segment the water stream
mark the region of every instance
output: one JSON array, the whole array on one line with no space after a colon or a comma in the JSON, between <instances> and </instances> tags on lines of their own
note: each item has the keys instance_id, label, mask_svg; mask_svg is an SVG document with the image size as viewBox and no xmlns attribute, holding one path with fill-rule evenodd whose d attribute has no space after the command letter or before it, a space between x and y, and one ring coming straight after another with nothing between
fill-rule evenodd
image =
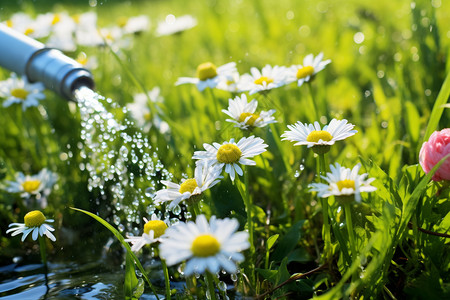
<instances>
[{"instance_id":1,"label":"water stream","mask_svg":"<svg viewBox=\"0 0 450 300\"><path fill-rule=\"evenodd\" d=\"M136 129L132 121L127 118L128 110L120 107L110 99L101 96L88 88L81 88L75 91L81 120L81 138L83 142L78 145L83 162L78 166L81 172L89 172L88 189L95 197L91 200L102 209L101 216L125 235L142 235L143 217L149 218L152 213L157 213L159 217L173 224L179 221L178 217L182 211L178 205L171 211L157 211L151 200L161 180L171 180L172 176L164 167L157 155L157 149L152 149L148 140L140 130ZM124 270L122 252L118 250L114 259L104 254L115 240L111 233L111 238L103 245L99 244L100 240L84 240L76 242L74 246L81 249L72 249L70 254L58 244L58 240L53 244L58 250L54 257L49 256L48 274L46 275L42 264L36 264L39 260L39 256L16 257L10 265L0 267L0 299L123 299L123 290ZM142 263L149 272L152 279L156 282L155 286L164 286L162 271L160 262L147 255ZM141 299L157 299L150 293L145 293ZM86 248L90 248L97 253L86 254ZM115 115L123 116L121 122ZM182 282L178 289L182 290Z\"/></svg>"}]
</instances>

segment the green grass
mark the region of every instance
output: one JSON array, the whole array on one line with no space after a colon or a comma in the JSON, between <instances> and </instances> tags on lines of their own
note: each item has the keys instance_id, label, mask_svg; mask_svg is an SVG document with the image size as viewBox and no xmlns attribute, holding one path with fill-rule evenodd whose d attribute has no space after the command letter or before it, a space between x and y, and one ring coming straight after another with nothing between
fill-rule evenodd
<instances>
[{"instance_id":1,"label":"green grass","mask_svg":"<svg viewBox=\"0 0 450 300\"><path fill-rule=\"evenodd\" d=\"M256 254L251 261L256 264L257 278L251 288L240 278L237 290L248 295L269 292L275 298L289 294L296 299L306 299L315 296L330 299L346 296L370 298L444 298L449 296L449 239L425 234L419 228L447 234L450 228L449 189L427 181L419 185L425 176L418 163L418 150L433 131L450 127L450 110L441 106L447 102L449 91L448 68L450 3L446 1L376 1L249 1L98 1L97 7L89 7L86 2L63 1L54 6L51 1L27 1L0 4L0 21L21 10L33 15L53 11L65 11L74 14L91 10L98 14L100 27L112 25L120 16L149 15L153 27L168 14L190 14L198 18L198 26L176 36L156 37L153 30L133 37L133 47L113 53L107 48L83 48L67 55L75 57L81 50L98 58L99 67L93 71L97 91L122 106L133 101L133 94L160 86L164 99L161 117L171 124L171 136L164 136L154 129L146 133L164 166L179 181L184 174L193 175L192 152L203 149L202 144L241 138L243 133L225 122L225 113L215 120L209 91L200 92L192 85L173 86L178 77L194 77L197 65L208 60L219 66L234 60L241 75L254 67L300 64L306 54L323 52L333 62L316 76L310 87L291 85L270 91L270 101L258 95L259 109L278 108L275 116L278 121L273 127L280 136L294 122L314 122L309 97L313 97L319 115L326 120L346 118L359 131L356 135L334 145L328 155L328 163L338 162L349 168L361 161L363 171L374 177L377 192L363 196L363 203L352 205L356 247L363 255L355 260L350 258L345 215L331 199L333 261L326 268L272 290L297 273L305 273L320 266L317 251L322 252L322 212L316 196L309 192L308 185L315 180L316 160L311 150L285 141L277 144L268 128L257 129L252 133L269 143L268 152L255 159L257 167L249 167L249 189L255 206L252 212L255 229ZM48 215L54 214L58 228L81 228L90 221L66 208L73 206L97 212L106 219L110 216L109 206L95 204L100 194L87 191L87 174L79 170L80 117L75 105L48 91L40 109L32 108L23 113L19 107L0 108L0 176L11 181L18 170L32 175L45 167L57 172L61 177L49 200ZM237 187L226 178L206 195L204 209L208 215L237 217L244 229L247 214ZM21 220L26 211L19 196L0 191L2 265L25 248L18 240L5 235L7 224ZM220 109L225 109L231 94L213 90ZM279 238L271 247L266 244L277 233ZM1 69L0 78L7 79L10 72ZM359 44L354 41L362 33L365 39ZM269 251L269 264L265 267L266 251ZM365 276L351 279L357 271ZM123 121L124 115L117 113L117 118ZM215 121L220 122L220 129L216 130ZM80 229L81 237L88 230ZM57 257L57 245L52 254ZM296 177L301 164L304 168Z\"/></svg>"}]
</instances>

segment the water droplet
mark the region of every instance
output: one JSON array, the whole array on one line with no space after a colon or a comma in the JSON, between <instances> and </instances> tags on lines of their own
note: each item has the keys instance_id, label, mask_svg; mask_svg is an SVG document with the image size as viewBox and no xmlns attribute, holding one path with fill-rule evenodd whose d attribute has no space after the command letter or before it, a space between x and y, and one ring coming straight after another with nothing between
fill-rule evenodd
<instances>
[{"instance_id":1,"label":"water droplet","mask_svg":"<svg viewBox=\"0 0 450 300\"><path fill-rule=\"evenodd\" d=\"M227 286L225 282L221 281L218 283L218 286L219 290L224 291L228 290L227 289Z\"/></svg>"},{"instance_id":2,"label":"water droplet","mask_svg":"<svg viewBox=\"0 0 450 300\"><path fill-rule=\"evenodd\" d=\"M178 205L172 208L172 213L176 215L179 215L181 212L181 207Z\"/></svg>"}]
</instances>

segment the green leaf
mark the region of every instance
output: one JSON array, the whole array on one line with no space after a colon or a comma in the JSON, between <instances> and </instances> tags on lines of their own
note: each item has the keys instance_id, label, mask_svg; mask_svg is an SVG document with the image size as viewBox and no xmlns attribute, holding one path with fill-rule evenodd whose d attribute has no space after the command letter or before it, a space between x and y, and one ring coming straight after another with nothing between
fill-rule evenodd
<instances>
[{"instance_id":1,"label":"green leaf","mask_svg":"<svg viewBox=\"0 0 450 300\"><path fill-rule=\"evenodd\" d=\"M80 209L71 207L71 209L84 213L90 216L96 220L101 224L107 228L110 232L114 234L121 244L125 247L127 251L127 255L131 256L135 263L138 267L141 272L147 283L158 300L159 300L158 294L157 294L146 273L140 262L136 256L131 250L130 246L129 245L124 239L122 235L111 225L100 217L90 212Z\"/></svg>"},{"instance_id":2,"label":"green leaf","mask_svg":"<svg viewBox=\"0 0 450 300\"><path fill-rule=\"evenodd\" d=\"M417 142L419 139L421 124L419 121L420 120L420 116L415 105L411 102L410 101L406 101L405 105L406 109L407 125L408 132L413 142Z\"/></svg>"},{"instance_id":3,"label":"green leaf","mask_svg":"<svg viewBox=\"0 0 450 300\"><path fill-rule=\"evenodd\" d=\"M406 198L403 202L402 216L399 227L398 226L397 236L402 237L405 232L406 227L417 206L418 202L420 198L427 186L429 182L434 174L445 161L450 158L450 154L448 154L437 163L433 168L427 175L423 177L410 196Z\"/></svg>"},{"instance_id":4,"label":"green leaf","mask_svg":"<svg viewBox=\"0 0 450 300\"><path fill-rule=\"evenodd\" d=\"M306 220L300 220L299 222L295 223L281 239L278 244L271 258L276 261L281 261L282 259L287 257L290 252L294 249L300 239L301 235L301 228Z\"/></svg>"},{"instance_id":5,"label":"green leaf","mask_svg":"<svg viewBox=\"0 0 450 300\"><path fill-rule=\"evenodd\" d=\"M135 297L133 292L138 285L138 280L136 276L134 262L133 258L130 256L128 252L126 254L125 274L124 289L125 299L139 299L140 294L138 297Z\"/></svg>"},{"instance_id":6,"label":"green leaf","mask_svg":"<svg viewBox=\"0 0 450 300\"><path fill-rule=\"evenodd\" d=\"M270 236L267 241L267 250L270 250L278 238L279 236L279 234L275 234L275 235Z\"/></svg>"}]
</instances>

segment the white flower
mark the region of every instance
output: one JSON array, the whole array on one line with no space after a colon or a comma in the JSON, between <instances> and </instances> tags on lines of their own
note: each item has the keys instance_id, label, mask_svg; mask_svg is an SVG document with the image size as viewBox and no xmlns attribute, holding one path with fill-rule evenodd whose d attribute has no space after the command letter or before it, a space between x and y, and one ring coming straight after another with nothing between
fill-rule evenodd
<instances>
[{"instance_id":1,"label":"white flower","mask_svg":"<svg viewBox=\"0 0 450 300\"><path fill-rule=\"evenodd\" d=\"M99 46L104 44L103 39L100 34L97 25L97 14L93 12L87 12L82 14L73 16L73 18L76 24L75 35L76 41L78 45L87 46Z\"/></svg>"},{"instance_id":2,"label":"white flower","mask_svg":"<svg viewBox=\"0 0 450 300\"><path fill-rule=\"evenodd\" d=\"M240 75L238 71L236 69L234 72L230 72L230 73L224 76L223 80L219 81L218 85L215 88L233 93L239 92L238 91L238 84L240 79Z\"/></svg>"},{"instance_id":3,"label":"white flower","mask_svg":"<svg viewBox=\"0 0 450 300\"><path fill-rule=\"evenodd\" d=\"M200 159L199 163L205 161L209 164L216 165L220 168L225 167L225 172L229 174L232 181L235 179L235 172L242 176L244 172L238 164L239 163L243 165L256 165L256 163L248 158L258 155L266 151L267 146L261 138L253 136L241 138L237 144L235 142L233 137L229 142L225 141L221 146L219 143L213 143L213 145L203 144L206 151L195 151L192 159Z\"/></svg>"},{"instance_id":4,"label":"white flower","mask_svg":"<svg viewBox=\"0 0 450 300\"><path fill-rule=\"evenodd\" d=\"M7 99L3 103L3 107L7 107L16 103L21 104L24 112L28 107L37 106L40 100L46 98L42 91L44 90L44 85L41 83L29 83L26 78L27 77L18 78L16 74L12 73L11 77L6 80L0 82L0 97Z\"/></svg>"},{"instance_id":5,"label":"white flower","mask_svg":"<svg viewBox=\"0 0 450 300\"><path fill-rule=\"evenodd\" d=\"M11 28L25 35L29 36L33 38L44 37L42 36L36 35L36 32L37 28L36 23L29 15L25 13L19 12L11 16L11 18L3 22L2 23ZM48 30L47 35L50 33Z\"/></svg>"},{"instance_id":6,"label":"white flower","mask_svg":"<svg viewBox=\"0 0 450 300\"><path fill-rule=\"evenodd\" d=\"M189 199L193 197L201 195L204 191L210 188L219 182L222 176L219 176L222 168L211 166L206 163L201 163L196 166L194 178L187 179L180 184L167 181L160 181L169 188L156 191L155 204L162 204L160 203L171 201L170 205L167 207L170 209L178 205L181 201Z\"/></svg>"},{"instance_id":7,"label":"white flower","mask_svg":"<svg viewBox=\"0 0 450 300\"><path fill-rule=\"evenodd\" d=\"M145 218L144 219L145 222L142 236L127 236L126 242L130 242L132 245L131 250L135 252L139 251L143 246L151 244L157 242L161 241L161 236L163 236L165 232L168 227L166 223L156 216L156 214L152 214L150 221Z\"/></svg>"},{"instance_id":8,"label":"white flower","mask_svg":"<svg viewBox=\"0 0 450 300\"><path fill-rule=\"evenodd\" d=\"M318 192L318 196L323 198L331 196L335 196L339 197L346 202L348 196L354 195L355 201L359 202L361 201L360 192L372 192L376 190L376 187L371 186L370 183L376 179L374 178L366 179L367 174L358 175L360 164L357 165L351 169L343 167L338 163L334 164L336 166L330 165L331 173L327 173L327 176L320 176L327 181L327 184L323 183L311 183L312 190Z\"/></svg>"},{"instance_id":9,"label":"white flower","mask_svg":"<svg viewBox=\"0 0 450 300\"><path fill-rule=\"evenodd\" d=\"M195 273L200 275L206 271L214 274L218 272L222 269L229 273L237 273L236 263L244 261L244 255L239 252L249 248L248 236L248 232L236 232L239 226L238 220L226 218L222 220L212 216L209 224L204 215L199 215L195 223L191 222L185 223L181 222L169 228L165 233L165 237L161 242L159 249L161 258L164 259L169 266L177 264L187 260L184 272L186 277Z\"/></svg>"},{"instance_id":10,"label":"white flower","mask_svg":"<svg viewBox=\"0 0 450 300\"><path fill-rule=\"evenodd\" d=\"M9 225L9 227L16 226L16 227L8 229L6 233L12 232L12 236L19 235L17 234L23 233L22 240L23 242L28 235L28 234L32 232L32 239L35 240L38 238L38 235L42 236L46 235L50 240L54 241L56 240L55 236L50 232L55 230L54 228L44 222L55 222L51 219L46 219L42 212L37 210L29 212L25 215L24 219L24 223L13 223Z\"/></svg>"},{"instance_id":11,"label":"white flower","mask_svg":"<svg viewBox=\"0 0 450 300\"><path fill-rule=\"evenodd\" d=\"M180 77L174 85L189 84L195 84L200 92L208 87L211 88L215 88L220 82L225 81L237 71L235 62L231 62L221 66L217 68L212 62L207 62L200 64L197 68L197 77L193 78L189 77Z\"/></svg>"},{"instance_id":12,"label":"white flower","mask_svg":"<svg viewBox=\"0 0 450 300\"><path fill-rule=\"evenodd\" d=\"M143 32L148 30L150 26L150 20L148 16L144 15L139 15L141 16L130 17L123 28L125 34L135 34Z\"/></svg>"},{"instance_id":13,"label":"white flower","mask_svg":"<svg viewBox=\"0 0 450 300\"><path fill-rule=\"evenodd\" d=\"M243 129L247 129L255 127L263 127L268 124L277 122L273 116L272 116L276 111L273 109L269 111L262 111L259 114L255 113L256 109L258 105L258 101L254 99L249 103L247 102L247 98L245 94L240 95L242 96L237 96L233 99L229 99L229 103L228 110L221 110L233 119L226 119L226 121L231 122L237 124L234 126Z\"/></svg>"},{"instance_id":14,"label":"white flower","mask_svg":"<svg viewBox=\"0 0 450 300\"><path fill-rule=\"evenodd\" d=\"M177 18L173 15L169 14L171 15L166 16L164 21L159 22L156 31L156 35L159 36L171 35L177 33L193 28L197 25L197 20L193 17L189 15L185 15Z\"/></svg>"},{"instance_id":15,"label":"white flower","mask_svg":"<svg viewBox=\"0 0 450 300\"><path fill-rule=\"evenodd\" d=\"M54 173L45 168L44 167L38 174L30 176L31 175L25 175L20 171L16 176L16 181L6 181L9 185L5 190L11 193L21 193L21 197L28 197L32 195L36 195L52 187L58 178L57 174Z\"/></svg>"},{"instance_id":16,"label":"white flower","mask_svg":"<svg viewBox=\"0 0 450 300\"><path fill-rule=\"evenodd\" d=\"M286 68L281 66L274 66L266 65L261 71L253 66L250 71L251 74L243 74L240 78L238 85L238 91L249 91L249 95L259 92L265 92L278 87L282 86L286 84Z\"/></svg>"},{"instance_id":17,"label":"white flower","mask_svg":"<svg viewBox=\"0 0 450 300\"><path fill-rule=\"evenodd\" d=\"M291 66L288 70L288 82L292 82L297 81L298 86L301 86L304 82L308 82L313 76L319 72L324 69L327 64L331 63L330 59L322 61L323 57L323 53L321 52L314 58L313 54L310 54L305 57L303 61L303 65L297 65Z\"/></svg>"},{"instance_id":18,"label":"white flower","mask_svg":"<svg viewBox=\"0 0 450 300\"><path fill-rule=\"evenodd\" d=\"M341 120L332 119L329 125L325 125L322 130L317 120L314 124L310 124L298 122L293 125L287 125L290 131L286 131L282 134L283 140L289 140L295 142L294 146L301 145L307 145L308 148L316 146L328 146L333 145L337 140L342 140L355 134L357 130L351 130L355 127L345 119Z\"/></svg>"},{"instance_id":19,"label":"white flower","mask_svg":"<svg viewBox=\"0 0 450 300\"><path fill-rule=\"evenodd\" d=\"M126 105L136 123L137 126L142 128L147 131L153 125L163 134L168 133L170 130L168 123L162 120L159 115L163 113L159 106L155 105L158 113L151 114L150 108L147 102L149 98L151 102L155 103L159 103L163 101L163 97L161 96L159 87L155 87L145 95L144 93L134 94L134 102Z\"/></svg>"}]
</instances>

